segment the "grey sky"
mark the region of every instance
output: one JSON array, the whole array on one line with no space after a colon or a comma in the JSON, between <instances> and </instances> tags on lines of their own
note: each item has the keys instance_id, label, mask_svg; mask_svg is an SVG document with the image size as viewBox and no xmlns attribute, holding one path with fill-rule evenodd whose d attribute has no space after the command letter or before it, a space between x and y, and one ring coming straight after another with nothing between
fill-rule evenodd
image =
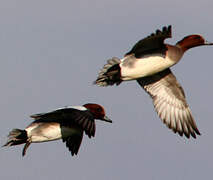
<instances>
[{"instance_id":1,"label":"grey sky","mask_svg":"<svg viewBox=\"0 0 213 180\"><path fill-rule=\"evenodd\" d=\"M94 0L90 1L80 0L76 1L60 0L38 0L34 1L24 0L3 1L0 4L0 73L1 91L0 95L1 121L0 135L2 146L5 142L7 133L13 128L23 128L31 122L29 115L50 110L67 105L81 105L88 102L99 103L105 107L107 114L114 122L113 124L97 122L96 138L90 139L84 135L78 156L73 158L63 142L59 141L37 144L32 144L24 158L20 157L23 146L1 148L0 178L5 180L16 179L47 179L56 180L60 179L97 180L139 179L154 180L162 179L166 180L211 179L213 173L212 169L213 135L212 106L213 96L212 47L200 47L189 50L182 59L172 70L183 87L189 104L202 136L189 140L174 133L162 123L155 112L150 98L140 87L136 82L126 82L117 87L102 88L92 85L101 67L105 64L107 59L116 56L120 58L140 39L145 37L162 26L171 24L173 28L173 38L166 41L173 44L187 35L197 33L203 35L208 41L213 41L212 30L213 0L191 1L181 0L177 1L165 0L158 1L152 0L147 1L135 0Z\"/></svg>"}]
</instances>

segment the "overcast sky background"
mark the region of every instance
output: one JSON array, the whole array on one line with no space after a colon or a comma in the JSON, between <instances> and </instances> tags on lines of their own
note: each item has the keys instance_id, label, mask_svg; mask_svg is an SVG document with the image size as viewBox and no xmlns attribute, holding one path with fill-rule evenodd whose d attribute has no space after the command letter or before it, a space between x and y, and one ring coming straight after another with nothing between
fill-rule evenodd
<instances>
[{"instance_id":1,"label":"overcast sky background","mask_svg":"<svg viewBox=\"0 0 213 180\"><path fill-rule=\"evenodd\" d=\"M72 157L62 141L34 144L30 146L25 157L21 156L23 145L9 148L1 148L0 178L5 180L42 179L112 180L144 179L149 180L186 180L211 179L213 175L213 133L212 128L213 124L212 115L213 87L212 76L213 59L212 57L213 47L199 47L189 50L182 59L172 70L183 87L199 129L202 135L195 139L189 139L176 135L162 123L155 112L150 98L135 81L123 83L117 87L100 88L92 84L101 68L106 62L106 60L114 56L121 58L139 40L165 25L172 24L173 38L165 41L174 44L185 36L191 34L202 34L208 41L213 41L212 0L189 1L181 0L177 1L165 0L158 1L152 0L93 0L89 1L83 0L38 0L34 1L24 0L1 0L0 5L0 75L1 90L0 97L1 121L0 134L1 146L6 142L9 131L14 128L25 128L32 120L29 115L50 110L68 105L82 105L89 102L99 103L105 107L108 116L113 120L113 124L97 122L96 138L90 139L84 135L78 156Z\"/></svg>"}]
</instances>

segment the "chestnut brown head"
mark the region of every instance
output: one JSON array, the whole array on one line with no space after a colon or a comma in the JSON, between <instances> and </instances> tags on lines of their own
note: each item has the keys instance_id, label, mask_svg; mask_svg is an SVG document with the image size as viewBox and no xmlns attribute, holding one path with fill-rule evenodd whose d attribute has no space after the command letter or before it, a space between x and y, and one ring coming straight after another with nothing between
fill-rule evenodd
<instances>
[{"instance_id":1,"label":"chestnut brown head","mask_svg":"<svg viewBox=\"0 0 213 180\"><path fill-rule=\"evenodd\" d=\"M89 111L90 111L95 119L97 119L112 123L112 120L107 117L105 113L105 111L103 107L101 106L102 105L89 103L82 106L86 107Z\"/></svg>"},{"instance_id":2,"label":"chestnut brown head","mask_svg":"<svg viewBox=\"0 0 213 180\"><path fill-rule=\"evenodd\" d=\"M181 41L177 42L176 46L180 47L184 52L189 49L195 47L203 45L213 45L213 43L210 43L205 40L201 35L198 35L194 34L196 35L191 35L184 37Z\"/></svg>"}]
</instances>

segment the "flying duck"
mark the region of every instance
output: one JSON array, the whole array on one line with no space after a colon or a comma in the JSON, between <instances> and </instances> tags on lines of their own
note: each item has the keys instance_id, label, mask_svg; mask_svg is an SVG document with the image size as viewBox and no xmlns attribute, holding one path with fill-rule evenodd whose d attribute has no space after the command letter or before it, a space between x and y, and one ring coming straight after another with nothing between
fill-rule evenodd
<instances>
[{"instance_id":1,"label":"flying duck","mask_svg":"<svg viewBox=\"0 0 213 180\"><path fill-rule=\"evenodd\" d=\"M13 129L9 134L7 143L3 146L12 146L21 144L25 144L22 153L23 157L26 153L27 149L31 143L38 143L55 140L62 139L62 141L66 143L66 145L71 152L72 156L77 154L79 150L83 136L83 131L90 138L95 136L95 129L96 131L95 123L95 119L96 119L108 122L113 122L105 115L105 111L103 107L97 104L88 103L82 106L69 106L62 108L60 108L50 112L31 115L31 118L36 119L32 123L23 130L19 129Z\"/></svg>"},{"instance_id":2,"label":"flying duck","mask_svg":"<svg viewBox=\"0 0 213 180\"><path fill-rule=\"evenodd\" d=\"M94 83L99 86L119 85L123 81L136 80L139 84L151 97L156 111L161 120L166 124L168 128L172 129L174 133L178 132L181 137L184 134L188 139L190 136L196 138L196 134L201 135L194 120L190 109L186 101L184 91L171 71L169 68L179 62L185 52L191 48L203 45L213 45L213 44L206 41L201 35L194 34L185 37L174 45L166 44L165 45L164 40L172 37L171 27L171 26L161 28L163 30L158 30L147 37L137 42L129 52L121 59L114 57L108 61L100 71L98 77Z\"/></svg>"}]
</instances>

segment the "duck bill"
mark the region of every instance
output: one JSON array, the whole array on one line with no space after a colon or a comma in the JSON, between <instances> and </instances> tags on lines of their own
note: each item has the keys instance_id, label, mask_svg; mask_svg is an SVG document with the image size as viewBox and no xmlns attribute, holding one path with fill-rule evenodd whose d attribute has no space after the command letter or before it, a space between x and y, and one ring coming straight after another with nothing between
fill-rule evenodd
<instances>
[{"instance_id":1,"label":"duck bill","mask_svg":"<svg viewBox=\"0 0 213 180\"><path fill-rule=\"evenodd\" d=\"M213 45L213 43L211 42L205 41L205 45Z\"/></svg>"},{"instance_id":2,"label":"duck bill","mask_svg":"<svg viewBox=\"0 0 213 180\"><path fill-rule=\"evenodd\" d=\"M112 120L105 115L101 120L104 121L111 123L112 123Z\"/></svg>"}]
</instances>

